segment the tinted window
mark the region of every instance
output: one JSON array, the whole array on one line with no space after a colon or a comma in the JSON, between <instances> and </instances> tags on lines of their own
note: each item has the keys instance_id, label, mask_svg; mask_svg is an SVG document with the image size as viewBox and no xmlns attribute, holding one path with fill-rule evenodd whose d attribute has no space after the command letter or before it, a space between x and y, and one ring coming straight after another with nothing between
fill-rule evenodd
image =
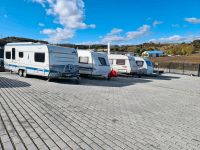
<instances>
[{"instance_id":1,"label":"tinted window","mask_svg":"<svg viewBox=\"0 0 200 150\"><path fill-rule=\"evenodd\" d=\"M89 57L79 57L79 63L86 64L90 63L89 62Z\"/></svg>"},{"instance_id":2,"label":"tinted window","mask_svg":"<svg viewBox=\"0 0 200 150\"><path fill-rule=\"evenodd\" d=\"M6 52L6 59L11 59L11 52Z\"/></svg>"},{"instance_id":3,"label":"tinted window","mask_svg":"<svg viewBox=\"0 0 200 150\"><path fill-rule=\"evenodd\" d=\"M19 58L23 58L23 52L19 52Z\"/></svg>"},{"instance_id":4,"label":"tinted window","mask_svg":"<svg viewBox=\"0 0 200 150\"><path fill-rule=\"evenodd\" d=\"M101 57L98 57L100 64L100 65L105 66L107 65L105 58Z\"/></svg>"},{"instance_id":5,"label":"tinted window","mask_svg":"<svg viewBox=\"0 0 200 150\"><path fill-rule=\"evenodd\" d=\"M116 62L117 65L125 65L125 59L117 59Z\"/></svg>"},{"instance_id":6,"label":"tinted window","mask_svg":"<svg viewBox=\"0 0 200 150\"><path fill-rule=\"evenodd\" d=\"M142 67L144 63L144 61L136 61L137 66Z\"/></svg>"},{"instance_id":7,"label":"tinted window","mask_svg":"<svg viewBox=\"0 0 200 150\"><path fill-rule=\"evenodd\" d=\"M35 57L33 58L35 58L35 62L45 62L45 53L35 53Z\"/></svg>"},{"instance_id":8,"label":"tinted window","mask_svg":"<svg viewBox=\"0 0 200 150\"><path fill-rule=\"evenodd\" d=\"M15 60L15 48L12 48L12 59Z\"/></svg>"},{"instance_id":9,"label":"tinted window","mask_svg":"<svg viewBox=\"0 0 200 150\"><path fill-rule=\"evenodd\" d=\"M148 66L152 66L152 63L150 61L146 61L146 62Z\"/></svg>"}]
</instances>

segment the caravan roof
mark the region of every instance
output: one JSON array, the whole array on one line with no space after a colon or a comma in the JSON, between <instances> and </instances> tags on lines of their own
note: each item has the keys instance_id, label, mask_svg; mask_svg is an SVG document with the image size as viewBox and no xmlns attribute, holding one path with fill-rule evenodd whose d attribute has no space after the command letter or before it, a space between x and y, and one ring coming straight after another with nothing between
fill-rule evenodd
<instances>
[{"instance_id":1,"label":"caravan roof","mask_svg":"<svg viewBox=\"0 0 200 150\"><path fill-rule=\"evenodd\" d=\"M47 51L51 52L64 53L72 52L73 53L77 53L75 49L74 48L70 48L64 47L53 45L40 43L26 42L21 42L17 43L7 43L6 47L7 46L14 47L22 47L20 46L27 47L36 47L34 46L38 47L32 50L33 51ZM41 47L46 47L47 49L40 50L43 48ZM20 50L23 51L23 49Z\"/></svg>"},{"instance_id":2,"label":"caravan roof","mask_svg":"<svg viewBox=\"0 0 200 150\"><path fill-rule=\"evenodd\" d=\"M110 54L109 57L109 59L128 59L128 56L120 54Z\"/></svg>"}]
</instances>

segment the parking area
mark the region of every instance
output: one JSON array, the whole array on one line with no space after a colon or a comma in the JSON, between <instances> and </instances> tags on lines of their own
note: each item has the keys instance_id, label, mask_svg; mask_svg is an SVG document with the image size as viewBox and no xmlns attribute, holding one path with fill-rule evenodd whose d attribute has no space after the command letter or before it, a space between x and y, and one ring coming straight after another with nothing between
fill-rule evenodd
<instances>
[{"instance_id":1,"label":"parking area","mask_svg":"<svg viewBox=\"0 0 200 150\"><path fill-rule=\"evenodd\" d=\"M88 150L91 149L98 150L103 149L107 150L112 149L122 149L126 150L131 149L140 150L159 149L163 150L190 149L200 150L200 78L196 77L176 75L172 74L165 74L160 77L154 78L129 78L121 77L110 80L82 79L81 84L77 85L67 81L48 82L42 79L36 78L21 78L17 75L6 73L0 73L0 150L22 150L26 149L30 150L41 149L41 150L50 149L54 150L61 149L66 150L71 149L75 150L82 149Z\"/></svg>"}]
</instances>

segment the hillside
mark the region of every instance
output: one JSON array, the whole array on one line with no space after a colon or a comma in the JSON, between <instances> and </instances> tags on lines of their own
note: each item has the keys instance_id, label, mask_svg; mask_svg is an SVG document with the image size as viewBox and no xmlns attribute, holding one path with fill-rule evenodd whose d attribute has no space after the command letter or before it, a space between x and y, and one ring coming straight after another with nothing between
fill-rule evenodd
<instances>
[{"instance_id":1,"label":"hillside","mask_svg":"<svg viewBox=\"0 0 200 150\"><path fill-rule=\"evenodd\" d=\"M143 52L147 50L154 50L156 49L165 51L166 54L171 55L178 55L189 56L194 54L199 55L200 55L200 40L196 40L190 43L172 44L166 44L146 43L138 45L121 45L123 46L116 45L112 45L111 47L111 51L114 52L122 52L120 53L127 52L132 52L141 55L142 53ZM27 38L15 37L5 37L7 38L0 39L0 47L3 47L6 43L15 42L33 42L48 43L47 41L37 40ZM66 44L57 44L60 46L76 48L81 49L95 49L101 51L106 51L107 49L107 45L100 44L96 45L89 45L84 45Z\"/></svg>"},{"instance_id":2,"label":"hillside","mask_svg":"<svg viewBox=\"0 0 200 150\"><path fill-rule=\"evenodd\" d=\"M38 43L36 42L45 43L49 43L47 41L37 40L27 38L17 37L8 37L0 39L0 46L2 47L8 43L21 42L33 42Z\"/></svg>"}]
</instances>

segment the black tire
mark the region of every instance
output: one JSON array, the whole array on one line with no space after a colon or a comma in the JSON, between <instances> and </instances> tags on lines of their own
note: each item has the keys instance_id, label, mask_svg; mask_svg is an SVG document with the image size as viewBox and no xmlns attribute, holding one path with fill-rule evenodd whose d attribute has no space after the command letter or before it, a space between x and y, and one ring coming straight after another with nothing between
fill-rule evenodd
<instances>
[{"instance_id":1,"label":"black tire","mask_svg":"<svg viewBox=\"0 0 200 150\"><path fill-rule=\"evenodd\" d=\"M19 70L18 73L20 77L23 77L23 70Z\"/></svg>"},{"instance_id":2,"label":"black tire","mask_svg":"<svg viewBox=\"0 0 200 150\"><path fill-rule=\"evenodd\" d=\"M27 78L28 74L27 76L27 71L23 71L23 77L26 78Z\"/></svg>"}]
</instances>

